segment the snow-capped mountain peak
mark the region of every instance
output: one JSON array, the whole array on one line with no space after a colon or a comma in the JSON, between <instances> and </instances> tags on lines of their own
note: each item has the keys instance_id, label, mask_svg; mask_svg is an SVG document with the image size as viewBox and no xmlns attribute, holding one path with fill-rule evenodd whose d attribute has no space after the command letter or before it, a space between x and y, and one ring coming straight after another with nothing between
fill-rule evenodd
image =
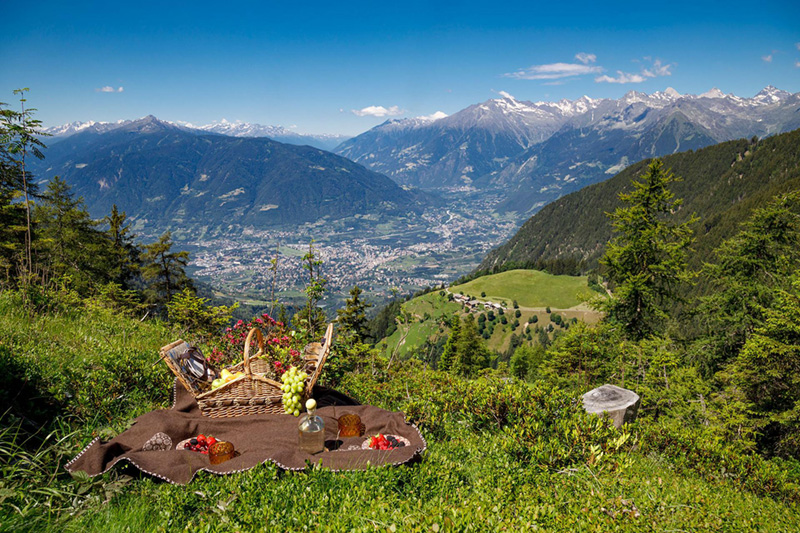
<instances>
[{"instance_id":1,"label":"snow-capped mountain peak","mask_svg":"<svg viewBox=\"0 0 800 533\"><path fill-rule=\"evenodd\" d=\"M672 87L669 87L663 91L657 91L650 96L655 99L662 100L669 102L672 102L682 97L682 95Z\"/></svg>"},{"instance_id":2,"label":"snow-capped mountain peak","mask_svg":"<svg viewBox=\"0 0 800 533\"><path fill-rule=\"evenodd\" d=\"M121 120L114 122L80 121L78 121L62 125L46 128L43 131L53 137L65 137L85 131L89 131L104 132L127 124L132 121L126 120Z\"/></svg>"},{"instance_id":3,"label":"snow-capped mountain peak","mask_svg":"<svg viewBox=\"0 0 800 533\"><path fill-rule=\"evenodd\" d=\"M698 98L706 98L713 99L724 98L726 95L719 88L714 87L706 92L699 95L698 94Z\"/></svg>"},{"instance_id":4,"label":"snow-capped mountain peak","mask_svg":"<svg viewBox=\"0 0 800 533\"><path fill-rule=\"evenodd\" d=\"M761 104L767 105L781 102L783 100L791 96L791 93L782 90L770 85L768 85L754 96L752 100Z\"/></svg>"},{"instance_id":5,"label":"snow-capped mountain peak","mask_svg":"<svg viewBox=\"0 0 800 533\"><path fill-rule=\"evenodd\" d=\"M97 122L93 121L79 122L44 129L44 133L48 133L57 138L64 138L86 131L93 131L97 133L103 133L117 129L126 127L141 133L148 133L163 130L171 127L197 133L213 133L237 137L267 137L280 142L303 145L307 144L326 150L330 150L350 137L344 135L332 134L311 135L301 134L281 126L267 126L240 121L230 121L224 118L219 121L204 125L197 125L184 121L164 121L149 115L136 120L120 120L116 122ZM443 114L438 112L430 117L441 118Z\"/></svg>"}]
</instances>

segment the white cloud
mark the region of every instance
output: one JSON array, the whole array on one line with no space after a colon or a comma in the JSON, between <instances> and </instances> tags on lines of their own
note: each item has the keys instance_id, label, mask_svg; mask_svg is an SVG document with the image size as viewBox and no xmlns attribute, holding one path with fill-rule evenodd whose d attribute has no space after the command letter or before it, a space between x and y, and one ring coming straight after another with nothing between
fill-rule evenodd
<instances>
[{"instance_id":1,"label":"white cloud","mask_svg":"<svg viewBox=\"0 0 800 533\"><path fill-rule=\"evenodd\" d=\"M800 60L797 60L795 63L795 67L800 68Z\"/></svg>"},{"instance_id":2,"label":"white cloud","mask_svg":"<svg viewBox=\"0 0 800 533\"><path fill-rule=\"evenodd\" d=\"M438 111L430 115L426 115L417 117L419 119L433 121L445 118L449 115L441 111Z\"/></svg>"},{"instance_id":3,"label":"white cloud","mask_svg":"<svg viewBox=\"0 0 800 533\"><path fill-rule=\"evenodd\" d=\"M621 84L628 83L640 83L646 80L645 76L638 74L634 74L626 73L621 71L617 71L617 78L606 75L600 76L595 78L595 82L602 83L617 83Z\"/></svg>"},{"instance_id":4,"label":"white cloud","mask_svg":"<svg viewBox=\"0 0 800 533\"><path fill-rule=\"evenodd\" d=\"M669 64L663 65L660 59L656 59L653 63L652 68L646 68L642 70L642 75L647 77L670 76L671 74L670 70L673 65Z\"/></svg>"},{"instance_id":5,"label":"white cloud","mask_svg":"<svg viewBox=\"0 0 800 533\"><path fill-rule=\"evenodd\" d=\"M99 88L95 89L96 92L100 92L109 93L119 92L120 93L124 91L124 88L121 86L116 89L114 87L110 86L106 86Z\"/></svg>"},{"instance_id":6,"label":"white cloud","mask_svg":"<svg viewBox=\"0 0 800 533\"><path fill-rule=\"evenodd\" d=\"M800 42L796 42L798 43L795 43L796 48L800 51Z\"/></svg>"},{"instance_id":7,"label":"white cloud","mask_svg":"<svg viewBox=\"0 0 800 533\"><path fill-rule=\"evenodd\" d=\"M660 59L653 60L651 66L642 68L641 73L628 73L618 70L616 77L605 75L596 77L594 82L601 83L617 83L621 84L630 83L641 83L647 80L647 78L653 78L663 76L671 76L671 72L672 64L663 64ZM645 60L651 61L651 58L645 56Z\"/></svg>"},{"instance_id":8,"label":"white cloud","mask_svg":"<svg viewBox=\"0 0 800 533\"><path fill-rule=\"evenodd\" d=\"M513 100L516 100L513 95L505 91L501 91L503 90L499 91L498 90L498 94L503 97L506 98Z\"/></svg>"},{"instance_id":9,"label":"white cloud","mask_svg":"<svg viewBox=\"0 0 800 533\"><path fill-rule=\"evenodd\" d=\"M771 63L773 59L773 55L771 54L767 54L769 55L762 56L761 58L764 62Z\"/></svg>"},{"instance_id":10,"label":"white cloud","mask_svg":"<svg viewBox=\"0 0 800 533\"><path fill-rule=\"evenodd\" d=\"M570 63L558 63L539 65L534 65L526 69L521 69L515 72L503 74L503 77L531 80L544 79L550 80L554 79L598 73L602 72L602 67L582 64Z\"/></svg>"},{"instance_id":11,"label":"white cloud","mask_svg":"<svg viewBox=\"0 0 800 533\"><path fill-rule=\"evenodd\" d=\"M371 116L378 117L402 115L402 110L397 106L390 106L388 109L382 106L369 106L358 110L351 110L354 115L361 116Z\"/></svg>"},{"instance_id":12,"label":"white cloud","mask_svg":"<svg viewBox=\"0 0 800 533\"><path fill-rule=\"evenodd\" d=\"M602 74L605 70L601 65L595 65L598 56L584 52L576 53L575 58L579 63L558 63L535 65L525 69L520 69L512 73L507 73L502 76L516 79L539 80L549 80L546 85L554 85L563 83L562 79L578 76L596 74L595 82L602 83L641 83L651 78L671 75L674 64L664 63L659 59L653 60L651 56L644 57L644 62L649 62L650 66L642 66L640 73L628 73L620 70L616 71L616 76ZM639 64L639 60L634 60Z\"/></svg>"}]
</instances>

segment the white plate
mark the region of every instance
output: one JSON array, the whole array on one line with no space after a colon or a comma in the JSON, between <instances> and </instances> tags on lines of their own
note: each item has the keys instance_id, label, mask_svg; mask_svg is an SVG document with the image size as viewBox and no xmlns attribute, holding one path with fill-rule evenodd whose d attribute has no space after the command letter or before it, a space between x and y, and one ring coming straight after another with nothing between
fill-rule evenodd
<instances>
[{"instance_id":1,"label":"white plate","mask_svg":"<svg viewBox=\"0 0 800 533\"><path fill-rule=\"evenodd\" d=\"M404 443L405 446L410 446L410 441L402 436L396 435L387 434L383 436L388 437L392 436L400 442ZM382 451L388 451L386 450L380 450L374 449L369 447L370 438L374 436L374 434L365 440L362 444L361 448L365 450ZM399 449L397 448L391 448L394 449Z\"/></svg>"}]
</instances>

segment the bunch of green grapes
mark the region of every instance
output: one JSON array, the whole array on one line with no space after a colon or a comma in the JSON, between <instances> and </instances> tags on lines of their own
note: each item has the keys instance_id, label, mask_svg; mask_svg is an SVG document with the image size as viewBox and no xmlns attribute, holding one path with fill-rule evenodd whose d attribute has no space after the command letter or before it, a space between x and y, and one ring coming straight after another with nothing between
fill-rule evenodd
<instances>
[{"instance_id":1,"label":"bunch of green grapes","mask_svg":"<svg viewBox=\"0 0 800 533\"><path fill-rule=\"evenodd\" d=\"M287 414L292 414L299 417L301 406L300 400L308 374L303 371L299 371L296 367L292 366L289 370L284 373L281 378L283 384L281 387L284 393L282 399L284 410Z\"/></svg>"}]
</instances>

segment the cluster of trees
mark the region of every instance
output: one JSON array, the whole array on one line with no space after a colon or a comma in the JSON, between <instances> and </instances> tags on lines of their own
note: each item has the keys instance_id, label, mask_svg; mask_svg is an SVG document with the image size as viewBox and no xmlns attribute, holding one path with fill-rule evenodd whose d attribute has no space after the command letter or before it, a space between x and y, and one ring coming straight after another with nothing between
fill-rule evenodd
<instances>
[{"instance_id":1,"label":"cluster of trees","mask_svg":"<svg viewBox=\"0 0 800 533\"><path fill-rule=\"evenodd\" d=\"M509 361L509 373L516 378L549 383L579 395L606 382L634 389L642 398L641 416L693 430L716 442L723 441L745 450L756 450L766 455L800 458L800 190L785 191L751 211L749 218L713 251L701 268L690 267L695 228L701 224L693 214L682 212L682 203L671 190L681 182L658 160L650 162L619 197L620 205L609 213L613 233L599 267L614 296L597 301L605 319L593 326L566 319L548 309L551 323L540 329L537 318L530 321L536 342L531 345L514 334L507 354L489 354L481 339L501 317L492 312L478 316L477 328L471 316L454 319L437 368L472 377L492 359ZM606 293L598 275L588 282L599 292Z\"/></svg>"},{"instance_id":2,"label":"cluster of trees","mask_svg":"<svg viewBox=\"0 0 800 533\"><path fill-rule=\"evenodd\" d=\"M438 369L473 378L480 370L489 366L491 354L482 341L477 328L475 320L471 313L462 318L458 316L453 317L450 326L450 333L438 362Z\"/></svg>"},{"instance_id":3,"label":"cluster of trees","mask_svg":"<svg viewBox=\"0 0 800 533\"><path fill-rule=\"evenodd\" d=\"M546 380L579 393L609 381L632 389L642 395L642 413L708 433L710 438L765 453L800 459L800 191L789 192L754 210L738 232L714 250L712 260L696 271L687 267L687 257L692 245L691 217L675 222L680 203L669 190L676 179L655 160L633 184L633 191L619 196L623 204L610 215L616 233L601 262L614 294L601 305L606 317L597 327L580 324L558 338L544 353L520 347L512 358L511 371L519 377ZM700 283L707 287L703 294L686 299L687 285Z\"/></svg>"},{"instance_id":4,"label":"cluster of trees","mask_svg":"<svg viewBox=\"0 0 800 533\"><path fill-rule=\"evenodd\" d=\"M53 284L65 287L83 297L95 296L129 309L147 306L159 310L177 294L185 290L193 291L193 284L184 271L188 261L188 251L174 251L170 233L165 233L154 243L143 245L137 243L126 215L114 206L109 214L101 220L92 220L81 198L76 198L65 181L57 176L49 180L42 190L28 169L29 157L42 157L43 139L39 121L33 118L34 109L25 108L24 90L20 90L20 111L13 110L0 102L0 276L0 284L5 287L22 288L27 302L35 304L35 295Z\"/></svg>"}]
</instances>

